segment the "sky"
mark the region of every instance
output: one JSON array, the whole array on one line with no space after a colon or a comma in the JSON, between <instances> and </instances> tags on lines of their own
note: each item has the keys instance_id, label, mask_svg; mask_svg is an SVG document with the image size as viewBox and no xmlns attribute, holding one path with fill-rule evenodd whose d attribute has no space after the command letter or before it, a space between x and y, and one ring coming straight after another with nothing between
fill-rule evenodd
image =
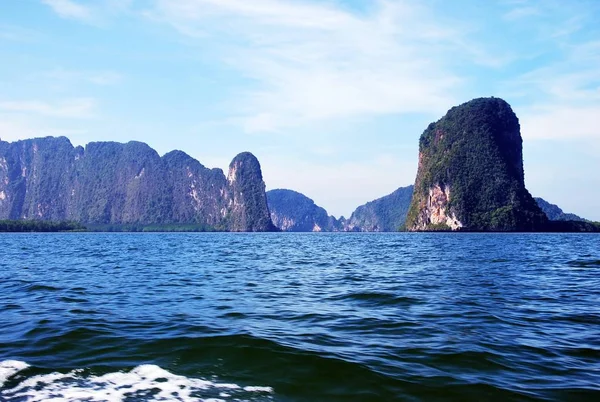
<instances>
[{"instance_id":1,"label":"sky","mask_svg":"<svg viewBox=\"0 0 600 402\"><path fill-rule=\"evenodd\" d=\"M45 136L67 136L75 146L94 141L144 141L161 154L180 148L208 167L227 168L234 155L247 150L259 157L267 189L288 188L304 193L335 216L349 216L357 206L415 182L419 137L428 124L441 118L449 108L477 97L496 96L508 101L519 118L524 145L525 181L530 192L588 219L600 220L600 0L591 0L149 0L0 0L0 138L6 141Z\"/></svg>"}]
</instances>

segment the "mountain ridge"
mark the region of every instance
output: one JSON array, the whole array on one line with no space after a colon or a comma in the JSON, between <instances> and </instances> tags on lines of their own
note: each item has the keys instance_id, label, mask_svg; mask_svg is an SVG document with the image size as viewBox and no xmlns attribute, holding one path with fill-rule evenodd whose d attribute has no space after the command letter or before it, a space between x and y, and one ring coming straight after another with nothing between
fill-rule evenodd
<instances>
[{"instance_id":1,"label":"mountain ridge","mask_svg":"<svg viewBox=\"0 0 600 402\"><path fill-rule=\"evenodd\" d=\"M43 137L10 142L0 141L0 219L68 220L94 224L151 224L192 223L227 231L271 231L276 230L270 219L264 191L265 187L259 162L251 153L245 152L239 154L233 159L228 178L221 169L209 169L183 151L173 151L161 156L146 143L135 141L125 143L111 142L90 142L84 147L74 147L67 137Z\"/></svg>"}]
</instances>

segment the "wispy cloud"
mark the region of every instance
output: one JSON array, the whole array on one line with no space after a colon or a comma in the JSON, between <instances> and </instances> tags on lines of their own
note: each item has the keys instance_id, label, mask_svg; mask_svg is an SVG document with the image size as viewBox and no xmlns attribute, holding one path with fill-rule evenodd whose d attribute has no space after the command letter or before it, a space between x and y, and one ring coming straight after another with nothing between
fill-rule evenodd
<instances>
[{"instance_id":1,"label":"wispy cloud","mask_svg":"<svg viewBox=\"0 0 600 402\"><path fill-rule=\"evenodd\" d=\"M260 157L264 178L268 186L268 190L278 188L289 188L293 182L293 189L309 196L319 205L325 207L329 213L338 217L344 215L347 219L356 207L374 199L391 193L399 187L413 184L417 167L416 159L411 160L397 157L397 155L381 154L367 160L349 161L337 164L329 164L325 161L319 162L311 162L302 158L292 159L279 155L265 155ZM356 191L359 186L361 191Z\"/></svg>"},{"instance_id":2,"label":"wispy cloud","mask_svg":"<svg viewBox=\"0 0 600 402\"><path fill-rule=\"evenodd\" d=\"M51 70L45 71L35 74L35 78L39 78L54 85L79 85L84 83L102 86L108 86L117 84L122 81L123 75L115 71L105 70L107 71L81 71L69 70L61 68L57 68Z\"/></svg>"},{"instance_id":3,"label":"wispy cloud","mask_svg":"<svg viewBox=\"0 0 600 402\"><path fill-rule=\"evenodd\" d=\"M513 98L520 99L519 115L524 138L531 140L582 140L589 144L600 144L600 71L597 67L600 63L600 42L598 38L597 16L600 12L600 3L585 0L573 1L568 4L555 0L528 0L507 3L510 11L506 16L516 17L509 23L524 24L519 18L530 17L535 18L535 24L521 25L523 35L529 34L539 53L532 58L530 70L503 82L503 91Z\"/></svg>"},{"instance_id":4,"label":"wispy cloud","mask_svg":"<svg viewBox=\"0 0 600 402\"><path fill-rule=\"evenodd\" d=\"M20 42L33 42L39 40L43 35L36 31L18 26L12 25L0 24L0 39L9 41Z\"/></svg>"},{"instance_id":5,"label":"wispy cloud","mask_svg":"<svg viewBox=\"0 0 600 402\"><path fill-rule=\"evenodd\" d=\"M14 101L0 101L0 110L7 112L26 113L51 117L80 119L93 117L95 115L96 101L91 98L76 98L53 103L36 100Z\"/></svg>"},{"instance_id":6,"label":"wispy cloud","mask_svg":"<svg viewBox=\"0 0 600 402\"><path fill-rule=\"evenodd\" d=\"M540 10L536 7L528 6L517 6L509 11L504 15L504 19L512 21L518 20L523 18L536 16L540 14Z\"/></svg>"},{"instance_id":7,"label":"wispy cloud","mask_svg":"<svg viewBox=\"0 0 600 402\"><path fill-rule=\"evenodd\" d=\"M598 11L600 4L594 0L574 0L567 3L561 0L527 0L514 2L508 1L503 2L506 7L506 11L502 18L511 24L524 24L533 31L537 31L537 33L541 38L555 40L571 35L581 30L589 23L596 24L594 16Z\"/></svg>"},{"instance_id":8,"label":"wispy cloud","mask_svg":"<svg viewBox=\"0 0 600 402\"><path fill-rule=\"evenodd\" d=\"M252 89L240 93L233 106L240 114L240 122L247 131L276 131L288 126L314 121L352 116L398 113L440 113L459 100L457 90L462 78L447 67L454 51L468 52L469 44L461 30L440 23L431 16L430 10L408 1L377 1L366 14L353 13L331 3L301 2L286 0L158 0L155 7L148 15L173 26L181 33L198 41L231 67L238 69L255 84Z\"/></svg>"},{"instance_id":9,"label":"wispy cloud","mask_svg":"<svg viewBox=\"0 0 600 402\"><path fill-rule=\"evenodd\" d=\"M534 70L519 77L510 84L524 95L526 99L533 99L529 105L523 108L523 113L521 119L523 136L528 139L536 139L569 140L578 139L600 143L600 71L596 68L600 63L600 41L569 45L564 59L552 63L545 67Z\"/></svg>"},{"instance_id":10,"label":"wispy cloud","mask_svg":"<svg viewBox=\"0 0 600 402\"><path fill-rule=\"evenodd\" d=\"M77 139L87 131L79 129L60 127L50 124L46 121L38 121L29 117L21 117L8 114L0 113L0 140L10 142L30 138L50 136L67 136L72 140ZM80 141L76 144L84 144L86 141Z\"/></svg>"},{"instance_id":11,"label":"wispy cloud","mask_svg":"<svg viewBox=\"0 0 600 402\"><path fill-rule=\"evenodd\" d=\"M94 25L101 25L106 22L109 17L114 16L127 10L133 2L133 0L96 0L83 4L82 2L73 0L41 0L42 3L50 7L59 17L78 21L84 23Z\"/></svg>"},{"instance_id":12,"label":"wispy cloud","mask_svg":"<svg viewBox=\"0 0 600 402\"><path fill-rule=\"evenodd\" d=\"M91 8L83 5L71 0L40 0L45 4L52 8L52 10L62 18L73 19L82 21L87 22L93 21L93 14Z\"/></svg>"},{"instance_id":13,"label":"wispy cloud","mask_svg":"<svg viewBox=\"0 0 600 402\"><path fill-rule=\"evenodd\" d=\"M31 125L21 121L17 120L13 120L6 117L7 116L0 115L0 140L9 142L21 139L31 138L37 136L37 131Z\"/></svg>"}]
</instances>

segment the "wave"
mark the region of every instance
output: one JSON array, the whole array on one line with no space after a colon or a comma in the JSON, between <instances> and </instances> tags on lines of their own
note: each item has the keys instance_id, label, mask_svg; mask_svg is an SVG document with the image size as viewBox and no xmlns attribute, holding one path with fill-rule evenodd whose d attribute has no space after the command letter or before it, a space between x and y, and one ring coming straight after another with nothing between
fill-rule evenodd
<instances>
[{"instance_id":1,"label":"wave","mask_svg":"<svg viewBox=\"0 0 600 402\"><path fill-rule=\"evenodd\" d=\"M600 267L600 260L598 259L581 259L577 260L573 260L568 262L567 265L571 267L582 268L593 268Z\"/></svg>"},{"instance_id":2,"label":"wave","mask_svg":"<svg viewBox=\"0 0 600 402\"><path fill-rule=\"evenodd\" d=\"M156 401L208 401L212 402L234 400L238 401L251 400L270 400L274 390L267 386L243 386L231 383L218 382L178 375L172 373L156 365L140 365L129 371L110 372L99 376L93 375L86 375L85 370L78 369L65 373L56 372L38 375L23 379L11 388L5 389L1 387L30 365L24 362L11 360L0 362L0 400L15 401L27 400L28 402L47 401L118 401L133 400Z\"/></svg>"},{"instance_id":3,"label":"wave","mask_svg":"<svg viewBox=\"0 0 600 402\"><path fill-rule=\"evenodd\" d=\"M421 300L412 297L395 295L397 294L378 291L361 291L357 292L352 292L330 297L329 300L351 301L368 305L377 306L411 305L420 303Z\"/></svg>"}]
</instances>

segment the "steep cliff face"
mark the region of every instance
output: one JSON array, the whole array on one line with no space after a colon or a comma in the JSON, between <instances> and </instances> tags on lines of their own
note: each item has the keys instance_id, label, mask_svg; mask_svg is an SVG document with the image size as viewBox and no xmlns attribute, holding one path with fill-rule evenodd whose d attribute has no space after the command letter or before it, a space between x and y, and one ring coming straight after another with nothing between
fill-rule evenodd
<instances>
[{"instance_id":1,"label":"steep cliff face","mask_svg":"<svg viewBox=\"0 0 600 402\"><path fill-rule=\"evenodd\" d=\"M315 204L313 200L298 192L285 189L275 189L267 192L267 199L272 220L275 226L283 231L296 232L326 232L337 231L341 229L338 220L333 217L328 215L326 210Z\"/></svg>"},{"instance_id":2,"label":"steep cliff face","mask_svg":"<svg viewBox=\"0 0 600 402\"><path fill-rule=\"evenodd\" d=\"M260 167L257 160L249 152L235 158L232 166L239 174L231 173L229 182L220 169L208 169L181 151L172 151L161 158L149 145L138 142L121 143L107 142L90 143L85 148L72 146L68 139L48 137L21 141L11 143L0 141L0 219L72 220L84 223L117 224L194 223L222 230L249 231L273 230L268 211ZM241 159L251 161L244 164Z\"/></svg>"},{"instance_id":3,"label":"steep cliff face","mask_svg":"<svg viewBox=\"0 0 600 402\"><path fill-rule=\"evenodd\" d=\"M408 230L532 231L546 229L547 219L525 187L520 129L519 121L507 102L497 98L480 98L451 109L442 119L429 125L420 139L418 172L406 224Z\"/></svg>"},{"instance_id":4,"label":"steep cliff face","mask_svg":"<svg viewBox=\"0 0 600 402\"><path fill-rule=\"evenodd\" d=\"M350 231L383 232L389 232L398 231L404 225L408 209L412 198L413 190L412 186L402 187L390 194L358 207L344 224L345 230Z\"/></svg>"},{"instance_id":5,"label":"steep cliff face","mask_svg":"<svg viewBox=\"0 0 600 402\"><path fill-rule=\"evenodd\" d=\"M73 203L70 193L75 168L74 163L78 150L73 148L67 138L48 139L40 139L10 143L0 141L0 216L9 219L57 219L67 214Z\"/></svg>"},{"instance_id":6,"label":"steep cliff face","mask_svg":"<svg viewBox=\"0 0 600 402\"><path fill-rule=\"evenodd\" d=\"M231 231L272 231L277 230L271 220L268 208L264 182L262 176L260 165L255 156L248 152L244 152L236 156L230 164L227 180L231 192L229 204L230 210L226 217Z\"/></svg>"},{"instance_id":7,"label":"steep cliff face","mask_svg":"<svg viewBox=\"0 0 600 402\"><path fill-rule=\"evenodd\" d=\"M71 192L74 204L69 217L76 221L90 223L164 223L172 221L170 210L171 200L168 195L166 171L160 157L154 150L144 143L134 142L123 144L112 142L95 142L87 145L75 162L75 174Z\"/></svg>"},{"instance_id":8,"label":"steep cliff face","mask_svg":"<svg viewBox=\"0 0 600 402\"><path fill-rule=\"evenodd\" d=\"M224 225L223 221L229 211L228 206L231 199L230 190L225 175L221 169L209 169L193 158L181 151L173 151L163 156L163 161L166 167L167 179L169 186L169 193L173 200L171 208L172 219L176 222L191 222L217 228Z\"/></svg>"}]
</instances>

